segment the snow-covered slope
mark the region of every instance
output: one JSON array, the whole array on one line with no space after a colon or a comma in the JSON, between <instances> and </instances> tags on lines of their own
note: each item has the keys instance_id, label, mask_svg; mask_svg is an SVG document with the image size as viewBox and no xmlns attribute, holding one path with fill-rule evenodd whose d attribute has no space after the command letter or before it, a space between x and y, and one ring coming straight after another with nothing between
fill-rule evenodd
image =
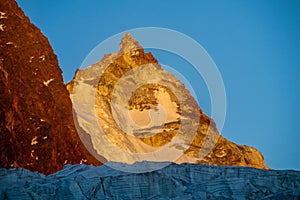
<instances>
[{"instance_id":1,"label":"snow-covered slope","mask_svg":"<svg viewBox=\"0 0 300 200\"><path fill-rule=\"evenodd\" d=\"M47 176L38 173L34 173L24 169L0 169L0 199L300 199L300 171L294 171L263 170L243 167L228 167L187 164L160 163L142 162L131 165L118 163L109 163L110 165L119 167L135 169L144 168L149 168L148 172L140 173L131 173L119 171L105 165L99 167L95 167L86 165L66 165L64 169L54 174ZM165 167L155 171L150 170L156 168L160 165L168 165Z\"/></svg>"}]
</instances>

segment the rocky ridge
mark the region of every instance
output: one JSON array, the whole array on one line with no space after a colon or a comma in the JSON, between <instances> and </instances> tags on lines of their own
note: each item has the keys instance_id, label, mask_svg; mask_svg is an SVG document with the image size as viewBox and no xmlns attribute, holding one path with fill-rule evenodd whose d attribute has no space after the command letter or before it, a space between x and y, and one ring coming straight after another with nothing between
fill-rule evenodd
<instances>
[{"instance_id":1,"label":"rocky ridge","mask_svg":"<svg viewBox=\"0 0 300 200\"><path fill-rule=\"evenodd\" d=\"M67 85L76 113L75 118L81 130L80 134L87 148L103 156L109 161L132 163L136 161L148 160L153 161L173 161L179 163L185 162L203 164L245 166L267 169L265 165L263 156L255 148L243 145L237 145L222 137L219 133L213 120L206 115L199 107L190 93L178 79L166 71L162 69L158 62L151 53L146 53L142 47L130 34L126 33L123 38L118 52L105 55L101 61L89 67L77 71L73 80ZM113 146L102 141L109 140ZM100 125L102 133L96 129ZM150 156L142 156L138 153L146 154Z\"/></svg>"},{"instance_id":2,"label":"rocky ridge","mask_svg":"<svg viewBox=\"0 0 300 200\"><path fill-rule=\"evenodd\" d=\"M0 114L1 160L0 167L21 167L47 174L52 173L62 168L64 164L73 163L101 164L99 160L106 162L106 158L113 161L132 162L144 160L157 161L169 161L197 163L220 165L233 165L266 168L262 155L255 148L237 145L223 138L218 132L213 120L206 116L189 93L178 79L161 68L158 62L150 53L146 53L139 43L132 38L130 34L125 34L118 52L106 55L101 61L88 68L76 72L75 79L67 85L70 95L77 109L75 113L75 125L73 119L72 106L63 82L57 59L46 37L28 19L14 1L2 0L0 18L1 25L0 52ZM117 150L103 141L94 128L94 124L99 124L111 144L117 146ZM96 111L96 121L91 114L91 109ZM124 113L128 113L134 122L130 121ZM150 155L147 158L136 154L139 153ZM78 112L78 108L83 110L85 114ZM82 94L79 98L75 94ZM90 106L84 107L87 102ZM95 93L97 98L93 98Z\"/></svg>"},{"instance_id":3,"label":"rocky ridge","mask_svg":"<svg viewBox=\"0 0 300 200\"><path fill-rule=\"evenodd\" d=\"M85 148L81 142L76 132L73 119L72 106L65 86L62 77L62 72L58 65L57 58L52 49L47 39L36 26L33 25L14 1L10 0L0 0L0 7L0 95L0 167L20 167L48 174L61 170L64 164L88 163L96 165L100 164Z\"/></svg>"}]
</instances>

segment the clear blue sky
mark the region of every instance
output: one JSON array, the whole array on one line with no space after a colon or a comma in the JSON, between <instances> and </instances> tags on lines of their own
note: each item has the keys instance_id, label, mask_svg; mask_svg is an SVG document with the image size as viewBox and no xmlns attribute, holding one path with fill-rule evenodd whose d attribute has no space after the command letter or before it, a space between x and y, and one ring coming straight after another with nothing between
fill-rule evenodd
<instances>
[{"instance_id":1,"label":"clear blue sky","mask_svg":"<svg viewBox=\"0 0 300 200\"><path fill-rule=\"evenodd\" d=\"M38 26L49 39L59 60L65 82L71 80L76 70L90 51L102 41L113 35L126 30L139 27L152 26L164 27L179 31L193 38L205 48L218 66L224 81L227 97L227 115L222 135L236 143L254 146L262 152L269 167L277 169L295 169L300 170L300 73L300 1L280 1L276 0L262 1L224 1L163 1L159 0L145 1L96 1L62 0L58 1L22 0L16 0L34 24ZM185 75L190 79L193 86L200 95L199 104L206 113L210 112L210 100L205 86L198 86L198 82L191 77L192 72L184 71ZM161 63L168 64L168 56L159 53L155 54ZM185 64L178 61L180 66Z\"/></svg>"}]
</instances>

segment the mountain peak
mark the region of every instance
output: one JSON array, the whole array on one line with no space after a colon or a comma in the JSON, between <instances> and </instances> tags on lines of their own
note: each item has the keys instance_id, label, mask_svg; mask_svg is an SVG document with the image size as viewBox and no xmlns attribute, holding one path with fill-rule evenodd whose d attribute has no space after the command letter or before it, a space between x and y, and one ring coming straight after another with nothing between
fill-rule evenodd
<instances>
[{"instance_id":1,"label":"mountain peak","mask_svg":"<svg viewBox=\"0 0 300 200\"><path fill-rule=\"evenodd\" d=\"M236 145L221 136L217 129L213 119L206 116L190 93L176 77L161 68L158 62L151 53L145 53L143 47L127 32L120 43L120 50L109 58L106 58L90 67L80 70L76 79L71 82L68 88L76 87L76 93L69 89L73 105L91 105L86 107L84 112L75 109L77 122L82 128L80 133L92 139L84 144L95 150L97 156L101 155L108 161L116 161L126 163L131 163L144 160L153 161L163 161L181 163L185 162L203 164L223 165L224 166L233 165L253 167L267 169L264 163L264 159L261 153L252 147ZM98 136L92 129L91 123L80 123L91 117L88 113L97 113L95 117L99 121L103 131L113 145L106 146L100 143L94 144L92 140L97 140ZM159 148L167 148L168 152L160 155L153 153ZM82 93L93 95L85 98L80 98ZM103 72L99 81L95 72ZM95 97L95 88L97 102L93 101ZM167 146L172 141L174 145ZM96 80L96 83L89 80Z\"/></svg>"},{"instance_id":2,"label":"mountain peak","mask_svg":"<svg viewBox=\"0 0 300 200\"><path fill-rule=\"evenodd\" d=\"M133 38L129 32L128 32L126 33L125 33L120 44L120 51L127 52L129 52L135 49L142 49L142 46Z\"/></svg>"}]
</instances>

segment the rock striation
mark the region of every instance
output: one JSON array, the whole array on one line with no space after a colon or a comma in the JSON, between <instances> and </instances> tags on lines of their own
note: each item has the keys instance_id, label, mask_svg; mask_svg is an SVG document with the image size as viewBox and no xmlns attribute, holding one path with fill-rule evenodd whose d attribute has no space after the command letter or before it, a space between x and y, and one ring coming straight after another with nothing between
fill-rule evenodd
<instances>
[{"instance_id":1,"label":"rock striation","mask_svg":"<svg viewBox=\"0 0 300 200\"><path fill-rule=\"evenodd\" d=\"M89 67L77 71L73 80L67 85L74 107L76 120L81 137L87 147L92 151L103 156L109 161L132 163L145 160L152 161L170 161L180 163L184 162L228 166L228 165L253 167L266 169L263 157L259 151L252 147L234 144L221 136L216 127L215 122L202 111L190 93L178 79L167 71L163 70L158 62L151 53L146 53L142 46L127 32L121 42L119 51L104 56L102 60ZM97 130L99 125L101 130Z\"/></svg>"},{"instance_id":2,"label":"rock striation","mask_svg":"<svg viewBox=\"0 0 300 200\"><path fill-rule=\"evenodd\" d=\"M143 173L127 173L115 170L105 165L98 167L83 165L66 165L63 170L48 176L38 173L34 173L24 169L0 169L0 199L281 199L300 199L300 171L294 171L265 170L243 167L226 167L191 164L179 164L170 163L167 167L155 171L151 171ZM127 167L140 167L141 165L156 168L154 165L159 165L159 163L142 162L131 165L118 163Z\"/></svg>"},{"instance_id":3,"label":"rock striation","mask_svg":"<svg viewBox=\"0 0 300 200\"><path fill-rule=\"evenodd\" d=\"M73 119L72 106L65 86L62 77L62 72L58 65L57 58L52 49L47 39L40 31L37 27L33 25L14 1L10 0L1 0L0 3L0 157L0 167L21 167L47 174L55 172L61 169L65 163L88 163L96 165L101 163L90 155L81 142L76 132Z\"/></svg>"}]
</instances>

